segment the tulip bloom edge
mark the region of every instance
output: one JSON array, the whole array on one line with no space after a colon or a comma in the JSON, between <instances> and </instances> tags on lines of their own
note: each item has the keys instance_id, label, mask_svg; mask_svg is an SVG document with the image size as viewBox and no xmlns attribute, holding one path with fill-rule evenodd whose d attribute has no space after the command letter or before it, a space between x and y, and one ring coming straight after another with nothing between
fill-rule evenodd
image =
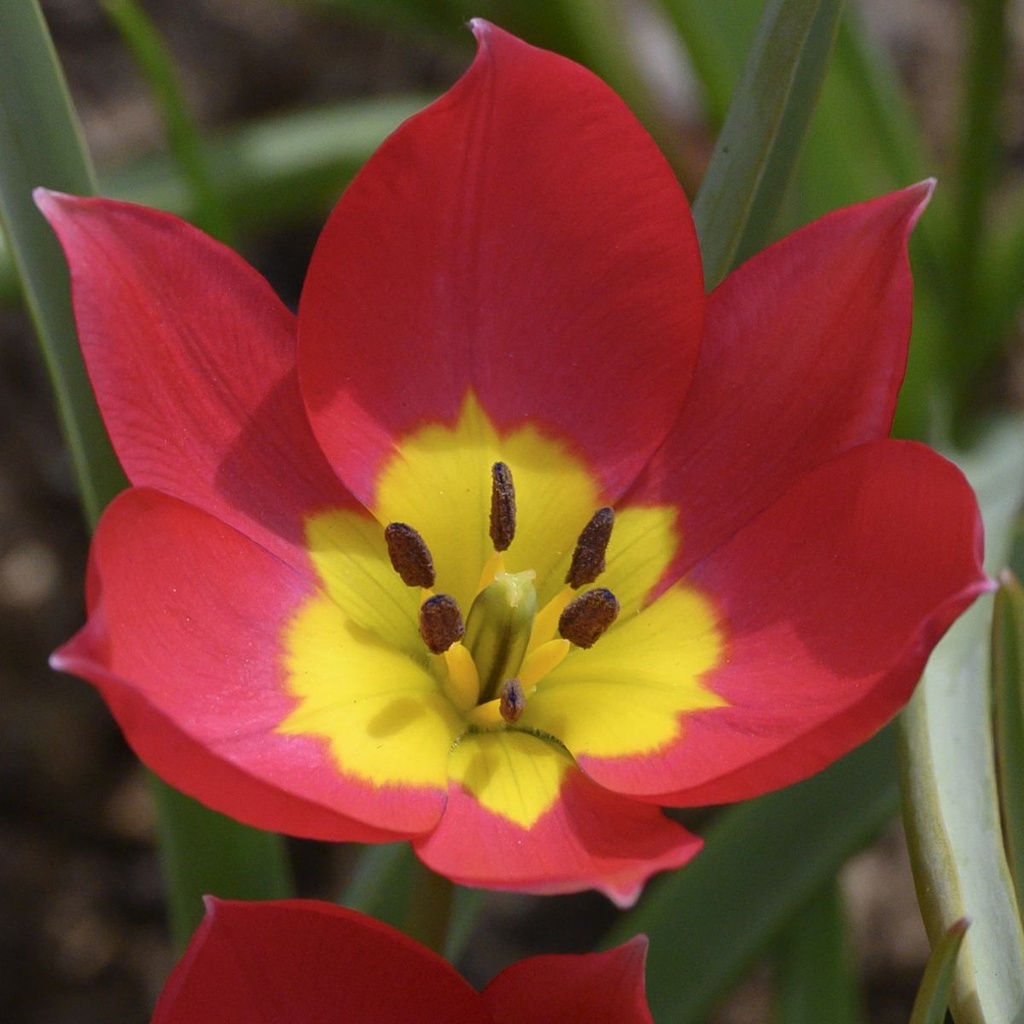
<instances>
[{"instance_id":1,"label":"tulip bloom edge","mask_svg":"<svg viewBox=\"0 0 1024 1024\"><path fill-rule=\"evenodd\" d=\"M104 514L90 555L87 625L53 659L98 686L141 759L176 786L242 821L295 835L368 842L410 839L427 865L460 883L546 893L596 887L628 906L652 872L685 864L701 843L658 809L742 799L807 777L869 737L906 702L930 650L955 617L984 589L979 512L961 473L926 447L887 439L905 363L912 291L905 242L931 191L928 183L833 213L760 253L704 298L697 245L685 198L654 145L611 91L578 66L477 21L478 58L454 90L394 133L342 197L316 248L296 319L240 257L172 217L113 201L38 194L70 261L75 311L88 368L112 439L132 485Z\"/></svg>"}]
</instances>

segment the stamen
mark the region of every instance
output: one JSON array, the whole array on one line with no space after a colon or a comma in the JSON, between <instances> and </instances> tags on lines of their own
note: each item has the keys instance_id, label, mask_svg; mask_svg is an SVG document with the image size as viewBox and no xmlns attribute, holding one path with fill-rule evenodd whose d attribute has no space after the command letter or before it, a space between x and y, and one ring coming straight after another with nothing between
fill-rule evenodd
<instances>
[{"instance_id":1,"label":"stamen","mask_svg":"<svg viewBox=\"0 0 1024 1024\"><path fill-rule=\"evenodd\" d=\"M385 529L384 533L390 559L393 567L406 585L425 588L433 587L436 578L432 557L424 539L414 528L403 523L392 522Z\"/></svg>"},{"instance_id":2,"label":"stamen","mask_svg":"<svg viewBox=\"0 0 1024 1024\"><path fill-rule=\"evenodd\" d=\"M477 588L477 592L483 590L488 586L495 581L499 574L505 572L504 558L501 553L494 552L488 559L483 568Z\"/></svg>"},{"instance_id":3,"label":"stamen","mask_svg":"<svg viewBox=\"0 0 1024 1024\"><path fill-rule=\"evenodd\" d=\"M565 608L576 596L570 587L565 585L538 612L535 618L527 651L528 655L553 638L556 633L560 617Z\"/></svg>"},{"instance_id":4,"label":"stamen","mask_svg":"<svg viewBox=\"0 0 1024 1024\"><path fill-rule=\"evenodd\" d=\"M465 633L464 623L457 602L451 595L441 593L431 597L421 605L419 615L419 633L432 654L442 654L457 641L461 640Z\"/></svg>"},{"instance_id":5,"label":"stamen","mask_svg":"<svg viewBox=\"0 0 1024 1024\"><path fill-rule=\"evenodd\" d=\"M471 654L463 643L455 642L443 654L446 671L445 691L457 708L464 712L476 707L480 694L480 684L479 675Z\"/></svg>"},{"instance_id":6,"label":"stamen","mask_svg":"<svg viewBox=\"0 0 1024 1024\"><path fill-rule=\"evenodd\" d=\"M502 719L509 723L515 723L522 715L525 708L526 698L519 680L515 678L507 679L502 688L499 700L499 709Z\"/></svg>"},{"instance_id":7,"label":"stamen","mask_svg":"<svg viewBox=\"0 0 1024 1024\"><path fill-rule=\"evenodd\" d=\"M606 568L605 557L614 524L614 510L610 507L603 507L595 512L579 536L572 558L571 565L565 580L574 590L593 582Z\"/></svg>"},{"instance_id":8,"label":"stamen","mask_svg":"<svg viewBox=\"0 0 1024 1024\"><path fill-rule=\"evenodd\" d=\"M495 551L500 552L507 550L514 538L516 522L515 490L511 472L506 463L496 462L492 467L492 484L490 518L490 535Z\"/></svg>"},{"instance_id":9,"label":"stamen","mask_svg":"<svg viewBox=\"0 0 1024 1024\"><path fill-rule=\"evenodd\" d=\"M581 593L563 611L559 620L559 631L562 637L581 648L591 648L617 618L620 608L619 603L612 592L602 587Z\"/></svg>"},{"instance_id":10,"label":"stamen","mask_svg":"<svg viewBox=\"0 0 1024 1024\"><path fill-rule=\"evenodd\" d=\"M518 672L519 681L525 693L530 694L536 687L537 683L562 662L571 649L571 643L563 638L554 638L540 645L526 655Z\"/></svg>"}]
</instances>

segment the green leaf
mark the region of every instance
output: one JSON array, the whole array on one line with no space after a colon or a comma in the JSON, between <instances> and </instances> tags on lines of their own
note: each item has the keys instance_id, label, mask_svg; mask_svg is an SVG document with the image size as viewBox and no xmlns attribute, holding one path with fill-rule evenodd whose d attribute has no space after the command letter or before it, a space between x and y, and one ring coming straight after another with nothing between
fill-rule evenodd
<instances>
[{"instance_id":1,"label":"green leaf","mask_svg":"<svg viewBox=\"0 0 1024 1024\"><path fill-rule=\"evenodd\" d=\"M969 924L966 918L953 923L936 944L929 958L914 1004L909 1024L944 1024L952 986L957 958Z\"/></svg>"},{"instance_id":2,"label":"green leaf","mask_svg":"<svg viewBox=\"0 0 1024 1024\"><path fill-rule=\"evenodd\" d=\"M853 962L843 898L836 881L832 880L814 894L780 936L776 944L776 986L773 1024L805 1024L816 1021L827 1021L831 1024L856 1024L861 1018L857 980Z\"/></svg>"},{"instance_id":3,"label":"green leaf","mask_svg":"<svg viewBox=\"0 0 1024 1024\"><path fill-rule=\"evenodd\" d=\"M123 475L107 440L78 349L64 258L57 240L32 201L32 191L37 185L83 194L94 192L93 173L82 145L80 132L43 19L34 0L10 0L0 5L0 39L4 39L4 55L0 63L0 215L57 398L87 517L94 525L105 502L124 485Z\"/></svg>"},{"instance_id":4,"label":"green leaf","mask_svg":"<svg viewBox=\"0 0 1024 1024\"><path fill-rule=\"evenodd\" d=\"M263 900L289 897L292 890L290 870L285 845L281 837L245 826L208 809L151 775L151 787L158 813L158 834L162 866L168 885L168 899L171 930L178 948L182 948L203 917L202 895L209 894L228 899Z\"/></svg>"},{"instance_id":5,"label":"green leaf","mask_svg":"<svg viewBox=\"0 0 1024 1024\"><path fill-rule=\"evenodd\" d=\"M662 876L649 885L639 905L623 917L602 941L604 948L621 942L644 931L651 941L647 967L647 992L653 1016L661 1024L699 1024L809 899L833 878L844 860L873 839L898 808L893 732L891 727L822 773L799 784L721 812L707 834L705 848L685 870Z\"/></svg>"},{"instance_id":6,"label":"green leaf","mask_svg":"<svg viewBox=\"0 0 1024 1024\"><path fill-rule=\"evenodd\" d=\"M861 1018L859 995L843 898L836 881L832 880L815 893L780 936L776 946L776 988L773 1024L805 1024L816 1021L827 1021L831 1024L856 1024Z\"/></svg>"},{"instance_id":7,"label":"green leaf","mask_svg":"<svg viewBox=\"0 0 1024 1024\"><path fill-rule=\"evenodd\" d=\"M801 221L818 217L840 204L870 198L884 191L903 187L937 172L936 161L928 146L889 56L874 44L861 22L857 8L849 8L841 20L833 58L801 161L797 188ZM922 223L921 233L928 237L929 259L934 258L939 234L936 223L929 227Z\"/></svg>"},{"instance_id":8,"label":"green leaf","mask_svg":"<svg viewBox=\"0 0 1024 1024\"><path fill-rule=\"evenodd\" d=\"M1024 187L1018 186L1004 197L1000 194L997 216L989 218L985 225L985 241L977 254L975 303L970 344L961 344L958 358L970 360L974 372L984 375L1004 372L1000 361L1008 350L1011 354L1018 335L1018 326L1024 305Z\"/></svg>"},{"instance_id":9,"label":"green leaf","mask_svg":"<svg viewBox=\"0 0 1024 1024\"><path fill-rule=\"evenodd\" d=\"M771 235L780 235L831 210L902 187L937 173L941 167L928 147L888 55L871 44L854 7L841 17L833 56L783 210ZM950 385L947 379L948 304L956 283L946 260L946 241L950 233L950 189L943 182L912 240L912 254L918 285L909 369L899 408L897 431L901 436L929 437ZM739 73L762 0L661 0L662 5L680 33L703 86L712 125L720 123ZM1002 274L999 266L984 279L1006 281L1007 309L1012 305L1012 295L1024 292L1024 275ZM1024 267L1024 247L1017 252Z\"/></svg>"},{"instance_id":10,"label":"green leaf","mask_svg":"<svg viewBox=\"0 0 1024 1024\"><path fill-rule=\"evenodd\" d=\"M838 24L842 0L769 0L694 207L708 288L715 286L741 258L763 246L791 175L821 87Z\"/></svg>"},{"instance_id":11,"label":"green leaf","mask_svg":"<svg viewBox=\"0 0 1024 1024\"><path fill-rule=\"evenodd\" d=\"M1000 590L995 594L993 622L993 690L997 773L1003 830L1010 871L1016 893L1018 913L1024 908L1024 592L1018 579L1009 569L1000 574Z\"/></svg>"},{"instance_id":12,"label":"green leaf","mask_svg":"<svg viewBox=\"0 0 1024 1024\"><path fill-rule=\"evenodd\" d=\"M912 862L925 926L934 945L959 918L970 918L972 925L955 969L952 1005L958 1024L1018 1024L1024 1011L1024 936L1003 845L995 772L987 679L992 597L983 597L955 624L933 653L923 680L901 720L904 811ZM1024 424L1012 423L992 435L985 446L961 462L978 495L984 517L989 566L1000 566L1007 554L1011 526L1024 494Z\"/></svg>"}]
</instances>

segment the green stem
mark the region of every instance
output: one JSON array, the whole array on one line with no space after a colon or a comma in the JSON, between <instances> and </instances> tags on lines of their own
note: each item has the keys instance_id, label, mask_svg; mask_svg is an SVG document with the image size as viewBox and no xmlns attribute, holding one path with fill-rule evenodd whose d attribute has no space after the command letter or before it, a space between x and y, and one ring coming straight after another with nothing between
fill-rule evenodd
<instances>
[{"instance_id":1,"label":"green stem","mask_svg":"<svg viewBox=\"0 0 1024 1024\"><path fill-rule=\"evenodd\" d=\"M413 869L412 890L404 930L408 935L443 956L447 945L449 927L451 922L454 892L454 886L449 880L436 874L417 860Z\"/></svg>"},{"instance_id":2,"label":"green stem","mask_svg":"<svg viewBox=\"0 0 1024 1024\"><path fill-rule=\"evenodd\" d=\"M290 896L292 886L286 847L281 837L243 825L204 807L154 776L150 776L150 788L157 810L157 826L162 867L168 890L168 908L172 934L179 949L183 948L202 917L201 895L212 894L225 899L269 900Z\"/></svg>"}]
</instances>

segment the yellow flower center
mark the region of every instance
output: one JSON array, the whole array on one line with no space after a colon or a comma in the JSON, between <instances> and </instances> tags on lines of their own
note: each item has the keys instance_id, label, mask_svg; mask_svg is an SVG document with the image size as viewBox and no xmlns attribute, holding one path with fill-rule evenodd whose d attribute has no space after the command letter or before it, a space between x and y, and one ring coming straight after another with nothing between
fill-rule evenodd
<instances>
[{"instance_id":1,"label":"yellow flower center","mask_svg":"<svg viewBox=\"0 0 1024 1024\"><path fill-rule=\"evenodd\" d=\"M478 726L499 724L495 711L505 723L515 724L524 712L526 699L544 675L557 666L569 652L570 644L590 649L619 616L619 602L607 588L588 589L570 600L572 592L594 582L606 568L606 553L614 522L614 512L609 506L598 510L580 533L565 580L567 587L555 595L539 615L534 571L506 572L503 555L515 539L517 511L513 473L507 464L497 461L491 468L492 481L489 532L495 551L484 568L477 593L465 622L455 597L432 591L437 575L427 543L415 528L405 523L390 523L383 532L392 566L407 586L422 588L423 600L419 610L419 632L429 652L444 658L434 666L444 689L457 708L470 714L469 721ZM556 621L559 638L552 635Z\"/></svg>"},{"instance_id":2,"label":"yellow flower center","mask_svg":"<svg viewBox=\"0 0 1024 1024\"><path fill-rule=\"evenodd\" d=\"M679 737L686 714L725 703L702 680L721 661L724 644L712 603L695 587L679 582L644 606L678 549L673 507L623 508L608 528L596 479L575 453L529 424L500 435L471 395L455 425L428 425L400 441L379 479L372 517L344 510L316 514L307 522L307 545L322 588L299 606L282 634L284 682L296 705L278 728L284 733L323 736L341 773L381 790L391 786L444 788L455 778L490 809L527 828L556 800L561 779L576 755L609 759L653 754ZM612 594L620 609L617 620L587 648L562 620L571 603L596 590ZM436 575L403 582L383 534L397 524L421 536ZM588 543L607 546L607 569L574 588L565 582L595 519ZM606 611L607 599L596 597L597 610L580 613L588 627ZM454 638L452 611L464 618L465 636ZM514 500L509 501L499 464L514 481Z\"/></svg>"}]
</instances>

